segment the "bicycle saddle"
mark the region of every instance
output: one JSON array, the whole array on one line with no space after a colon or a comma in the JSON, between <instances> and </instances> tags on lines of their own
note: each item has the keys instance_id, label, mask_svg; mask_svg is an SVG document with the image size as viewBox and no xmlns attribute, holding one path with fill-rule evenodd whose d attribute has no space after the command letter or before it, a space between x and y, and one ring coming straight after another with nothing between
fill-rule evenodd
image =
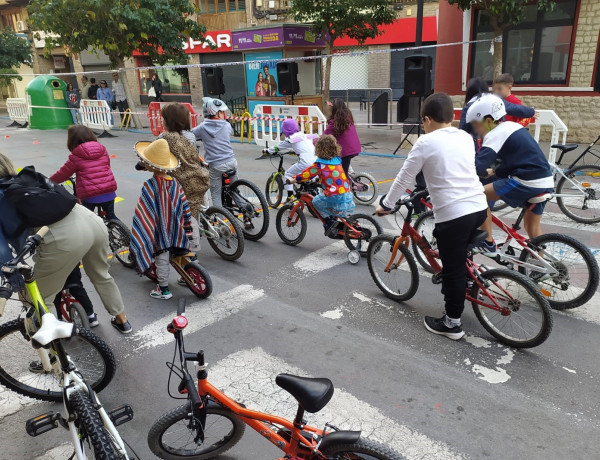
<instances>
[{"instance_id":1,"label":"bicycle saddle","mask_svg":"<svg viewBox=\"0 0 600 460\"><path fill-rule=\"evenodd\" d=\"M293 396L304 410L310 413L314 413L318 412L325 407L332 397L334 392L334 388L332 382L326 378L311 378L295 376L290 374L280 374L276 376L276 384Z\"/></svg>"},{"instance_id":2,"label":"bicycle saddle","mask_svg":"<svg viewBox=\"0 0 600 460\"><path fill-rule=\"evenodd\" d=\"M236 169L231 169L224 172L223 172L222 176L226 178L236 175L237 171Z\"/></svg>"},{"instance_id":3,"label":"bicycle saddle","mask_svg":"<svg viewBox=\"0 0 600 460\"><path fill-rule=\"evenodd\" d=\"M535 204L540 203L551 200L552 198L552 194L550 193L543 193L541 194L528 199L526 203Z\"/></svg>"},{"instance_id":4,"label":"bicycle saddle","mask_svg":"<svg viewBox=\"0 0 600 460\"><path fill-rule=\"evenodd\" d=\"M185 256L191 253L190 252L188 249L184 248L177 248L173 247L169 249L170 254L175 257L184 256Z\"/></svg>"},{"instance_id":5,"label":"bicycle saddle","mask_svg":"<svg viewBox=\"0 0 600 460\"><path fill-rule=\"evenodd\" d=\"M555 144L551 145L551 148L555 148L559 149L565 153L576 149L577 147L578 149L578 144Z\"/></svg>"},{"instance_id":6,"label":"bicycle saddle","mask_svg":"<svg viewBox=\"0 0 600 460\"><path fill-rule=\"evenodd\" d=\"M471 244L475 244L480 243L486 240L488 236L488 232L477 229L472 233L470 242Z\"/></svg>"},{"instance_id":7,"label":"bicycle saddle","mask_svg":"<svg viewBox=\"0 0 600 460\"><path fill-rule=\"evenodd\" d=\"M59 339L66 339L72 337L75 332L74 324L66 322L60 321L51 313L47 313L42 316L42 325L40 328L32 337L33 344L38 347L47 345L53 341Z\"/></svg>"}]
</instances>

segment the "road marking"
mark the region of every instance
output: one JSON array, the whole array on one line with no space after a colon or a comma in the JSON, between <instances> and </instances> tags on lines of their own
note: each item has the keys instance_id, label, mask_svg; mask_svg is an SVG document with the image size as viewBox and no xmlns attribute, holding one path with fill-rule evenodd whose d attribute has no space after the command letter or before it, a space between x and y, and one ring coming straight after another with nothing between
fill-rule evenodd
<instances>
[{"instance_id":1,"label":"road marking","mask_svg":"<svg viewBox=\"0 0 600 460\"><path fill-rule=\"evenodd\" d=\"M348 249L343 241L337 241L307 255L296 261L292 266L296 269L306 273L313 274L332 268L347 261L347 255Z\"/></svg>"},{"instance_id":2,"label":"road marking","mask_svg":"<svg viewBox=\"0 0 600 460\"><path fill-rule=\"evenodd\" d=\"M35 399L20 395L12 391L1 385L0 386L0 407L2 408L0 412L0 422L6 417L22 410L24 407L42 403L42 401L35 400Z\"/></svg>"},{"instance_id":3,"label":"road marking","mask_svg":"<svg viewBox=\"0 0 600 460\"><path fill-rule=\"evenodd\" d=\"M186 307L186 316L189 322L185 330L186 334L190 334L237 313L262 298L265 294L262 289L256 289L249 285L240 285L230 290L215 295L205 300L198 301ZM152 322L132 334L131 338L136 354L143 350L173 343L173 336L166 331L166 325L171 322L176 313L174 309L170 314Z\"/></svg>"},{"instance_id":4,"label":"road marking","mask_svg":"<svg viewBox=\"0 0 600 460\"><path fill-rule=\"evenodd\" d=\"M327 311L320 314L321 317L331 319L338 319L342 318L343 314L343 311L341 307L340 307L333 310Z\"/></svg>"},{"instance_id":5,"label":"road marking","mask_svg":"<svg viewBox=\"0 0 600 460\"><path fill-rule=\"evenodd\" d=\"M305 372L258 348L240 351L228 356L209 369L209 381L230 397L245 404L250 408L259 410L293 419L297 406L294 398L275 385L275 377L278 373L285 372L293 374L307 376ZM394 421L379 410L342 389L337 388L330 403L318 414L309 414L309 424L322 428L327 421L343 429L360 429L364 437L381 442L403 454L408 459L448 460L465 458L450 449L446 444L432 440L428 437Z\"/></svg>"},{"instance_id":6,"label":"road marking","mask_svg":"<svg viewBox=\"0 0 600 460\"><path fill-rule=\"evenodd\" d=\"M571 369L568 368L563 366L563 369L570 373L576 374L577 372L575 370Z\"/></svg>"}]
</instances>

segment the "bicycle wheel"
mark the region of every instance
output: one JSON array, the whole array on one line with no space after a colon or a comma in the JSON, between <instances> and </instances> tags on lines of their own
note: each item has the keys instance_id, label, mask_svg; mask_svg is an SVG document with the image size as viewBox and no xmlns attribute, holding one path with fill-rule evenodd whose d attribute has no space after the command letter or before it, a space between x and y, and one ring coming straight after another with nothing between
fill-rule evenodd
<instances>
[{"instance_id":1,"label":"bicycle wheel","mask_svg":"<svg viewBox=\"0 0 600 460\"><path fill-rule=\"evenodd\" d=\"M242 227L230 212L223 208L211 207L204 211L207 220L202 220L205 231L209 231L209 227L219 235L216 237L208 236L208 242L215 252L225 260L233 261L238 259L243 253L245 244Z\"/></svg>"},{"instance_id":2,"label":"bicycle wheel","mask_svg":"<svg viewBox=\"0 0 600 460\"><path fill-rule=\"evenodd\" d=\"M305 237L307 229L307 225L306 218L302 210L299 207L291 218L290 216L291 212L295 205L291 203L285 205L279 209L276 218L276 229L279 236L284 243L293 246L298 245Z\"/></svg>"},{"instance_id":3,"label":"bicycle wheel","mask_svg":"<svg viewBox=\"0 0 600 460\"><path fill-rule=\"evenodd\" d=\"M153 263L150 267L144 274L147 278L154 282L158 282L158 277L155 263Z\"/></svg>"},{"instance_id":4,"label":"bicycle wheel","mask_svg":"<svg viewBox=\"0 0 600 460\"><path fill-rule=\"evenodd\" d=\"M375 202L379 194L377 182L375 180L371 175L365 172L359 172L351 174L353 180L351 185L354 198L357 204L365 205L369 205Z\"/></svg>"},{"instance_id":5,"label":"bicycle wheel","mask_svg":"<svg viewBox=\"0 0 600 460\"><path fill-rule=\"evenodd\" d=\"M348 459L359 460L403 460L406 458L380 443L361 437L356 443L348 444L333 444L320 452L325 455L330 460L344 460Z\"/></svg>"},{"instance_id":6,"label":"bicycle wheel","mask_svg":"<svg viewBox=\"0 0 600 460\"><path fill-rule=\"evenodd\" d=\"M548 294L548 301L551 307L558 310L571 309L585 304L595 293L599 283L599 268L595 257L587 247L575 239L567 235L553 233L541 235L529 241L533 248L545 261L549 263L559 272L556 276L544 276L544 272L536 271L520 266L519 272L530 277L542 291ZM520 256L521 261L534 265L539 263L533 254L523 249Z\"/></svg>"},{"instance_id":7,"label":"bicycle wheel","mask_svg":"<svg viewBox=\"0 0 600 460\"><path fill-rule=\"evenodd\" d=\"M433 250L437 250L437 241L433 235L433 231L435 227L435 223L433 211L429 210L419 215L414 224L414 229L423 237L428 241ZM412 242L413 253L416 259L423 269L430 273L435 273L419 246L413 241Z\"/></svg>"},{"instance_id":8,"label":"bicycle wheel","mask_svg":"<svg viewBox=\"0 0 600 460\"><path fill-rule=\"evenodd\" d=\"M558 181L556 188L557 203L562 212L567 216L577 222L584 223L595 223L600 222L600 166L592 165L579 165L567 171L563 177ZM573 196L560 196L561 194L571 195ZM582 193L578 187L584 190Z\"/></svg>"},{"instance_id":9,"label":"bicycle wheel","mask_svg":"<svg viewBox=\"0 0 600 460\"><path fill-rule=\"evenodd\" d=\"M198 419L193 417L189 403L169 411L157 420L148 433L148 444L151 451L157 456L166 460L178 460L183 458L204 459L214 458L232 448L243 436L245 429L245 424L236 417L231 411L221 408L215 404L209 402L206 407L207 415L204 427ZM203 440L199 439L200 434L204 436Z\"/></svg>"},{"instance_id":10,"label":"bicycle wheel","mask_svg":"<svg viewBox=\"0 0 600 460\"><path fill-rule=\"evenodd\" d=\"M189 289L199 298L203 299L210 296L213 288L212 281L208 272L206 269L196 262L190 262L184 267L184 271L191 277L194 282L194 285L188 285Z\"/></svg>"},{"instance_id":11,"label":"bicycle wheel","mask_svg":"<svg viewBox=\"0 0 600 460\"><path fill-rule=\"evenodd\" d=\"M124 223L119 220L111 220L106 223L109 234L109 241L111 250L115 258L124 266L128 268L132 268L135 267L135 261L130 257L129 250L131 239L131 232Z\"/></svg>"},{"instance_id":12,"label":"bicycle wheel","mask_svg":"<svg viewBox=\"0 0 600 460\"><path fill-rule=\"evenodd\" d=\"M30 341L27 337L23 319L21 318L0 325L0 383L10 389L20 394L41 400L55 402L62 401L63 397L62 389L59 382L54 373L34 373L29 370L29 363L39 361L38 351L33 348ZM68 340L62 341L65 350L79 371L96 392L100 392L110 383L116 371L116 363L113 353L105 342L88 329L80 328L77 335ZM40 353L49 353L46 349L40 348Z\"/></svg>"},{"instance_id":13,"label":"bicycle wheel","mask_svg":"<svg viewBox=\"0 0 600 460\"><path fill-rule=\"evenodd\" d=\"M114 448L111 435L106 431L101 418L87 392L80 390L72 393L69 398L69 402L77 417L76 422L78 433L82 443L82 447L86 450L91 449L94 455L91 458L107 460L119 460L125 458L118 454L116 449Z\"/></svg>"},{"instance_id":14,"label":"bicycle wheel","mask_svg":"<svg viewBox=\"0 0 600 460\"><path fill-rule=\"evenodd\" d=\"M537 346L544 342L550 334L553 324L551 309L546 299L534 283L528 278L518 272L504 269L492 269L479 273L490 295L502 307L507 309L508 315L473 302L472 306L478 319L485 329L502 343L515 348L529 348ZM475 283L471 290L471 297L483 301L491 298L481 290L479 286Z\"/></svg>"},{"instance_id":15,"label":"bicycle wheel","mask_svg":"<svg viewBox=\"0 0 600 460\"><path fill-rule=\"evenodd\" d=\"M71 302L68 308L69 320L77 326L84 328L89 329L90 327L88 316L83 307L79 302Z\"/></svg>"},{"instance_id":16,"label":"bicycle wheel","mask_svg":"<svg viewBox=\"0 0 600 460\"><path fill-rule=\"evenodd\" d=\"M266 183L265 190L265 197L268 204L271 208L275 209L279 207L283 198L284 190L284 184L280 172L273 172L269 178Z\"/></svg>"},{"instance_id":17,"label":"bicycle wheel","mask_svg":"<svg viewBox=\"0 0 600 460\"><path fill-rule=\"evenodd\" d=\"M356 250L363 256L367 255L368 245L373 238L383 233L382 227L373 217L363 214L354 214L347 219L347 222L353 226L358 231L356 232L351 230L349 226L345 225L344 238L344 242L350 251Z\"/></svg>"},{"instance_id":18,"label":"bicycle wheel","mask_svg":"<svg viewBox=\"0 0 600 460\"><path fill-rule=\"evenodd\" d=\"M252 241L260 240L266 233L268 229L270 217L267 202L265 197L255 184L247 180L239 179L230 186L227 199L223 202L227 202L232 207L226 206L236 218L240 220L245 238Z\"/></svg>"},{"instance_id":19,"label":"bicycle wheel","mask_svg":"<svg viewBox=\"0 0 600 460\"><path fill-rule=\"evenodd\" d=\"M399 246L395 261L391 265L389 271L385 269L391 261L392 252L396 237L387 234L383 234L375 237L370 243L367 254L367 259L370 275L379 288L387 297L396 301L405 301L410 299L416 294L419 284L419 278L418 269L413 256L407 248L403 245Z\"/></svg>"}]
</instances>

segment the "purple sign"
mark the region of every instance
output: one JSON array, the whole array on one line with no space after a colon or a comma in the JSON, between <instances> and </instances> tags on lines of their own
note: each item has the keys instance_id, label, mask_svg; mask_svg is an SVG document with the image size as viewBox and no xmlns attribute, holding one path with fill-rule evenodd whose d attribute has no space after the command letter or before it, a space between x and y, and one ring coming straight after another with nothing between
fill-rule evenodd
<instances>
[{"instance_id":1,"label":"purple sign","mask_svg":"<svg viewBox=\"0 0 600 460\"><path fill-rule=\"evenodd\" d=\"M309 29L305 27L291 26L284 26L284 45L301 46L324 46L325 44L321 38Z\"/></svg>"},{"instance_id":2,"label":"purple sign","mask_svg":"<svg viewBox=\"0 0 600 460\"><path fill-rule=\"evenodd\" d=\"M283 31L281 27L276 28L262 29L239 31L235 31L232 33L233 45L233 49L236 50L283 47Z\"/></svg>"}]
</instances>

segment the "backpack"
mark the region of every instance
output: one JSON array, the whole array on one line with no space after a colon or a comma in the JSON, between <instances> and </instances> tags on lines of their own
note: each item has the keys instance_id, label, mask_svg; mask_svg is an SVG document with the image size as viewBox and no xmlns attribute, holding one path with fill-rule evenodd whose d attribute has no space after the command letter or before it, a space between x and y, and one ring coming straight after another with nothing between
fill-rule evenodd
<instances>
[{"instance_id":1,"label":"backpack","mask_svg":"<svg viewBox=\"0 0 600 460\"><path fill-rule=\"evenodd\" d=\"M6 199L14 205L18 216L25 227L39 227L56 223L68 215L77 203L77 199L72 195L61 185L55 183L40 173L36 172L34 166L26 166L17 175L8 177L0 182L0 188L3 192Z\"/></svg>"}]
</instances>

